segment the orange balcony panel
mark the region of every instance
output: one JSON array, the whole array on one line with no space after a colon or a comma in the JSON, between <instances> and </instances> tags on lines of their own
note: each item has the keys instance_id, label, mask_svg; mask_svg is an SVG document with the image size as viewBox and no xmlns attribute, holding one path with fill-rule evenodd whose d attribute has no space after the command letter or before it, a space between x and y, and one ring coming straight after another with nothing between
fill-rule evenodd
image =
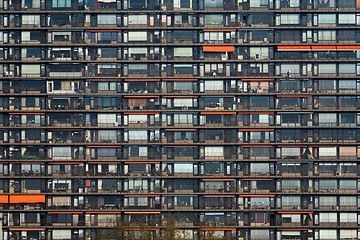
<instances>
[{"instance_id":1,"label":"orange balcony panel","mask_svg":"<svg viewBox=\"0 0 360 240\"><path fill-rule=\"evenodd\" d=\"M235 112L218 112L212 111L214 112L201 112L201 114L218 115L216 114L225 115L234 115L237 113Z\"/></svg>"},{"instance_id":2,"label":"orange balcony panel","mask_svg":"<svg viewBox=\"0 0 360 240\"><path fill-rule=\"evenodd\" d=\"M272 148L271 144L270 146L268 145L244 145L241 147L246 148Z\"/></svg>"},{"instance_id":3,"label":"orange balcony panel","mask_svg":"<svg viewBox=\"0 0 360 240\"><path fill-rule=\"evenodd\" d=\"M203 51L206 52L234 52L235 48L234 46L203 46Z\"/></svg>"},{"instance_id":4,"label":"orange balcony panel","mask_svg":"<svg viewBox=\"0 0 360 240\"><path fill-rule=\"evenodd\" d=\"M197 131L197 129L165 129L165 131L171 131L169 132L178 131Z\"/></svg>"},{"instance_id":5,"label":"orange balcony panel","mask_svg":"<svg viewBox=\"0 0 360 240\"><path fill-rule=\"evenodd\" d=\"M311 49L314 51L328 51L332 50L334 51L336 50L336 46L311 46Z\"/></svg>"},{"instance_id":6,"label":"orange balcony panel","mask_svg":"<svg viewBox=\"0 0 360 240\"><path fill-rule=\"evenodd\" d=\"M121 148L121 146L88 146L88 148Z\"/></svg>"},{"instance_id":7,"label":"orange balcony panel","mask_svg":"<svg viewBox=\"0 0 360 240\"><path fill-rule=\"evenodd\" d=\"M83 164L83 162L77 162L66 161L62 162L50 162L47 164L54 165L62 164L71 165L76 165Z\"/></svg>"},{"instance_id":8,"label":"orange balcony panel","mask_svg":"<svg viewBox=\"0 0 360 240\"><path fill-rule=\"evenodd\" d=\"M101 212L94 211L96 212L86 212L86 214L100 214L107 215L116 214L120 214L120 212L104 212L106 211L103 212L99 211Z\"/></svg>"},{"instance_id":9,"label":"orange balcony panel","mask_svg":"<svg viewBox=\"0 0 360 240\"><path fill-rule=\"evenodd\" d=\"M277 49L279 51L310 51L310 46L278 46Z\"/></svg>"},{"instance_id":10,"label":"orange balcony panel","mask_svg":"<svg viewBox=\"0 0 360 240\"><path fill-rule=\"evenodd\" d=\"M222 227L217 228L215 227L209 227L207 228L200 228L200 230L207 231L234 231L237 229L235 228L228 228L224 227L226 228Z\"/></svg>"},{"instance_id":11,"label":"orange balcony panel","mask_svg":"<svg viewBox=\"0 0 360 240\"><path fill-rule=\"evenodd\" d=\"M74 215L83 214L83 212L48 212L48 214L69 214Z\"/></svg>"},{"instance_id":12,"label":"orange balcony panel","mask_svg":"<svg viewBox=\"0 0 360 240\"><path fill-rule=\"evenodd\" d=\"M159 96L148 96L142 95L144 96L124 96L124 98L159 98Z\"/></svg>"},{"instance_id":13,"label":"orange balcony panel","mask_svg":"<svg viewBox=\"0 0 360 240\"><path fill-rule=\"evenodd\" d=\"M165 78L161 80L165 81L197 81L197 79L195 78Z\"/></svg>"},{"instance_id":14,"label":"orange balcony panel","mask_svg":"<svg viewBox=\"0 0 360 240\"><path fill-rule=\"evenodd\" d=\"M160 112L150 112L146 111L148 112L124 112L124 114L129 115L149 115L156 114L160 114Z\"/></svg>"},{"instance_id":15,"label":"orange balcony panel","mask_svg":"<svg viewBox=\"0 0 360 240\"><path fill-rule=\"evenodd\" d=\"M213 29L207 29L209 30L204 30L204 32L235 32L235 29L222 29L224 30L220 29L215 29L217 30Z\"/></svg>"},{"instance_id":16,"label":"orange balcony panel","mask_svg":"<svg viewBox=\"0 0 360 240\"><path fill-rule=\"evenodd\" d=\"M10 203L13 204L30 203L45 203L45 195L41 195L39 194L35 195L25 194L21 194L19 195L10 195Z\"/></svg>"},{"instance_id":17,"label":"orange balcony panel","mask_svg":"<svg viewBox=\"0 0 360 240\"><path fill-rule=\"evenodd\" d=\"M5 204L7 204L9 202L9 198L8 195L0 195L0 203Z\"/></svg>"},{"instance_id":18,"label":"orange balcony panel","mask_svg":"<svg viewBox=\"0 0 360 240\"><path fill-rule=\"evenodd\" d=\"M160 214L160 212L147 212L143 211L145 212L124 212L124 214L135 214L139 215L144 214L150 215L151 214Z\"/></svg>"},{"instance_id":19,"label":"orange balcony panel","mask_svg":"<svg viewBox=\"0 0 360 240\"><path fill-rule=\"evenodd\" d=\"M232 178L204 178L201 180L206 181L233 181L236 179Z\"/></svg>"},{"instance_id":20,"label":"orange balcony panel","mask_svg":"<svg viewBox=\"0 0 360 240\"><path fill-rule=\"evenodd\" d=\"M360 50L360 46L337 46L337 50L342 51L351 51Z\"/></svg>"},{"instance_id":21,"label":"orange balcony panel","mask_svg":"<svg viewBox=\"0 0 360 240\"><path fill-rule=\"evenodd\" d=\"M240 80L243 80L241 81L252 82L269 82L274 81L274 78L244 78Z\"/></svg>"},{"instance_id":22,"label":"orange balcony panel","mask_svg":"<svg viewBox=\"0 0 360 240\"><path fill-rule=\"evenodd\" d=\"M141 162L125 162L125 164L160 164L160 162L148 162L145 161Z\"/></svg>"},{"instance_id":23,"label":"orange balcony panel","mask_svg":"<svg viewBox=\"0 0 360 240\"><path fill-rule=\"evenodd\" d=\"M147 78L143 79L126 79L123 81L128 82L158 82L161 80L159 79L150 79Z\"/></svg>"}]
</instances>

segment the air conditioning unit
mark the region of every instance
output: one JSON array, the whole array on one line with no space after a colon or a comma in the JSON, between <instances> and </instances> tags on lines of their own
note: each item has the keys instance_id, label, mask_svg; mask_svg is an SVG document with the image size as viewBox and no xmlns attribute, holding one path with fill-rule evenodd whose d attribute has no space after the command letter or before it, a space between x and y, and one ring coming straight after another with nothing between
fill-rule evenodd
<instances>
[{"instance_id":1,"label":"air conditioning unit","mask_svg":"<svg viewBox=\"0 0 360 240\"><path fill-rule=\"evenodd\" d=\"M263 41L265 43L269 42L268 41L268 38L264 38Z\"/></svg>"}]
</instances>

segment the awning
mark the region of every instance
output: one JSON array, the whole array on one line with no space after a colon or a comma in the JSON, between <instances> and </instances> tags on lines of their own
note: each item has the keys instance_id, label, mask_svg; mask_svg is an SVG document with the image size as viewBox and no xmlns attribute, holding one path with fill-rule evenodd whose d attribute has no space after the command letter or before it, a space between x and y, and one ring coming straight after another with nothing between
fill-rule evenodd
<instances>
[{"instance_id":1,"label":"awning","mask_svg":"<svg viewBox=\"0 0 360 240\"><path fill-rule=\"evenodd\" d=\"M9 200L8 195L0 195L0 204L3 203L1 204L5 204L9 202Z\"/></svg>"},{"instance_id":2,"label":"awning","mask_svg":"<svg viewBox=\"0 0 360 240\"><path fill-rule=\"evenodd\" d=\"M279 51L310 51L310 46L278 46L277 49Z\"/></svg>"},{"instance_id":3,"label":"awning","mask_svg":"<svg viewBox=\"0 0 360 240\"><path fill-rule=\"evenodd\" d=\"M45 203L45 195L35 194L37 195L24 194L21 194L17 195L10 195L10 203L14 204L25 203Z\"/></svg>"},{"instance_id":4,"label":"awning","mask_svg":"<svg viewBox=\"0 0 360 240\"><path fill-rule=\"evenodd\" d=\"M234 46L203 46L203 51L206 52L234 52L235 48Z\"/></svg>"}]
</instances>

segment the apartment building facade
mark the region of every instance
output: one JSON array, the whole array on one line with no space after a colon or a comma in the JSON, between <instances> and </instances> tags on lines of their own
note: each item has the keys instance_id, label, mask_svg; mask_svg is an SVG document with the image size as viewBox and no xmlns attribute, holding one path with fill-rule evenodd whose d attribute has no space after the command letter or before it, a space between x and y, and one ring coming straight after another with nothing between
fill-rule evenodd
<instances>
[{"instance_id":1,"label":"apartment building facade","mask_svg":"<svg viewBox=\"0 0 360 240\"><path fill-rule=\"evenodd\" d=\"M288 239L309 240L360 239L360 207L360 127L360 0L9 0L2 0L0 4L0 201L2 224L1 240L30 239L74 239L95 240L102 233L114 228L118 221L145 221L150 231L159 232L168 217L175 218L177 228L184 229L188 239L199 239L202 233L211 231L230 240L277 240Z\"/></svg>"}]
</instances>

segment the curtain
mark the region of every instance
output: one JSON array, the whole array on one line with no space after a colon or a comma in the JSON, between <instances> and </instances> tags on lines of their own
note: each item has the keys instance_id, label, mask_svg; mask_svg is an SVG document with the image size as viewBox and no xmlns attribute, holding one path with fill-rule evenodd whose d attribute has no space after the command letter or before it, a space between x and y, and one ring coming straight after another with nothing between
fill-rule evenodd
<instances>
[{"instance_id":1,"label":"curtain","mask_svg":"<svg viewBox=\"0 0 360 240\"><path fill-rule=\"evenodd\" d=\"M191 114L174 114L174 123L177 124L182 124L180 123L187 124L192 124L193 122L193 115Z\"/></svg>"},{"instance_id":2,"label":"curtain","mask_svg":"<svg viewBox=\"0 0 360 240\"><path fill-rule=\"evenodd\" d=\"M319 215L319 222L322 223L337 222L337 213L327 213L321 212Z\"/></svg>"},{"instance_id":3,"label":"curtain","mask_svg":"<svg viewBox=\"0 0 360 240\"><path fill-rule=\"evenodd\" d=\"M321 24L336 24L336 14L319 14L318 17L318 23Z\"/></svg>"},{"instance_id":4,"label":"curtain","mask_svg":"<svg viewBox=\"0 0 360 240\"><path fill-rule=\"evenodd\" d=\"M299 24L300 22L300 15L298 14L281 14L281 25L292 24Z\"/></svg>"},{"instance_id":5,"label":"curtain","mask_svg":"<svg viewBox=\"0 0 360 240\"><path fill-rule=\"evenodd\" d=\"M345 190L356 190L357 188L357 181L355 180L340 180L340 185L339 183L340 189Z\"/></svg>"},{"instance_id":6,"label":"curtain","mask_svg":"<svg viewBox=\"0 0 360 240\"><path fill-rule=\"evenodd\" d=\"M357 213L340 213L340 222L343 223L352 223L357 222ZM341 236L343 237L342 234Z\"/></svg>"},{"instance_id":7,"label":"curtain","mask_svg":"<svg viewBox=\"0 0 360 240\"><path fill-rule=\"evenodd\" d=\"M205 0L205 7L208 8L223 8L224 2L223 0Z\"/></svg>"},{"instance_id":8,"label":"curtain","mask_svg":"<svg viewBox=\"0 0 360 240\"><path fill-rule=\"evenodd\" d=\"M193 86L193 83L191 82L174 82L174 90L192 90Z\"/></svg>"},{"instance_id":9,"label":"curtain","mask_svg":"<svg viewBox=\"0 0 360 240\"><path fill-rule=\"evenodd\" d=\"M223 24L224 20L224 16L221 14L206 14L204 18L204 23L207 24Z\"/></svg>"},{"instance_id":10,"label":"curtain","mask_svg":"<svg viewBox=\"0 0 360 240\"><path fill-rule=\"evenodd\" d=\"M175 163L174 166L174 173L193 173L193 164L187 163Z\"/></svg>"},{"instance_id":11,"label":"curtain","mask_svg":"<svg viewBox=\"0 0 360 240\"><path fill-rule=\"evenodd\" d=\"M337 198L334 196L320 196L319 199L319 205L322 206L336 206L337 204Z\"/></svg>"},{"instance_id":12,"label":"curtain","mask_svg":"<svg viewBox=\"0 0 360 240\"><path fill-rule=\"evenodd\" d=\"M72 239L72 233L71 235L72 230L60 230L54 229L53 232L53 238L51 239L58 240L68 240Z\"/></svg>"},{"instance_id":13,"label":"curtain","mask_svg":"<svg viewBox=\"0 0 360 240\"><path fill-rule=\"evenodd\" d=\"M22 24L32 24L36 25L40 24L40 15L22 15Z\"/></svg>"},{"instance_id":14,"label":"curtain","mask_svg":"<svg viewBox=\"0 0 360 240\"><path fill-rule=\"evenodd\" d=\"M300 184L301 186L300 180L283 180L282 183L282 188L285 189L293 190L296 189L300 189Z\"/></svg>"},{"instance_id":15,"label":"curtain","mask_svg":"<svg viewBox=\"0 0 360 240\"><path fill-rule=\"evenodd\" d=\"M147 15L129 15L128 18L128 22L129 26L131 24L147 24Z\"/></svg>"},{"instance_id":16,"label":"curtain","mask_svg":"<svg viewBox=\"0 0 360 240\"><path fill-rule=\"evenodd\" d=\"M300 73L300 65L298 64L282 64L281 67L281 73L283 74L288 72L289 70L292 73L296 74Z\"/></svg>"},{"instance_id":17,"label":"curtain","mask_svg":"<svg viewBox=\"0 0 360 240\"><path fill-rule=\"evenodd\" d=\"M250 166L251 172L253 172L268 173L269 171L269 164L267 163L251 163Z\"/></svg>"},{"instance_id":18,"label":"curtain","mask_svg":"<svg viewBox=\"0 0 360 240\"><path fill-rule=\"evenodd\" d=\"M224 147L205 147L205 156L210 156L208 157L217 156L223 156L224 154Z\"/></svg>"},{"instance_id":19,"label":"curtain","mask_svg":"<svg viewBox=\"0 0 360 240\"><path fill-rule=\"evenodd\" d=\"M146 123L148 118L148 115L128 115L129 121L128 119L129 123Z\"/></svg>"},{"instance_id":20,"label":"curtain","mask_svg":"<svg viewBox=\"0 0 360 240\"><path fill-rule=\"evenodd\" d=\"M193 49L191 48L179 48L175 47L174 50L174 57L192 57L193 55Z\"/></svg>"},{"instance_id":21,"label":"curtain","mask_svg":"<svg viewBox=\"0 0 360 240\"><path fill-rule=\"evenodd\" d=\"M269 56L269 48L267 47L251 47L250 50L250 57L257 57L259 55L261 57L263 57L268 58Z\"/></svg>"},{"instance_id":22,"label":"curtain","mask_svg":"<svg viewBox=\"0 0 360 240\"><path fill-rule=\"evenodd\" d=\"M147 32L145 31L141 31L143 32L129 32L128 35L128 41L147 41Z\"/></svg>"},{"instance_id":23,"label":"curtain","mask_svg":"<svg viewBox=\"0 0 360 240\"><path fill-rule=\"evenodd\" d=\"M147 54L147 49L146 47L142 48L138 47L140 48L134 48L130 47L129 49L128 47L128 52L130 55L133 54Z\"/></svg>"},{"instance_id":24,"label":"curtain","mask_svg":"<svg viewBox=\"0 0 360 240\"><path fill-rule=\"evenodd\" d=\"M340 147L339 152L340 156L349 156L356 157L356 147Z\"/></svg>"},{"instance_id":25,"label":"curtain","mask_svg":"<svg viewBox=\"0 0 360 240\"><path fill-rule=\"evenodd\" d=\"M340 233L341 239L358 239L358 235L357 230L344 230L340 229Z\"/></svg>"},{"instance_id":26,"label":"curtain","mask_svg":"<svg viewBox=\"0 0 360 240\"><path fill-rule=\"evenodd\" d=\"M99 140L109 140L116 139L116 131L114 130L99 130L98 133Z\"/></svg>"},{"instance_id":27,"label":"curtain","mask_svg":"<svg viewBox=\"0 0 360 240\"><path fill-rule=\"evenodd\" d=\"M205 81L205 91L213 90L222 91L224 88L224 82L222 81Z\"/></svg>"},{"instance_id":28,"label":"curtain","mask_svg":"<svg viewBox=\"0 0 360 240\"><path fill-rule=\"evenodd\" d=\"M98 123L101 124L101 123L106 124L110 123L111 124L116 122L116 114L98 114Z\"/></svg>"},{"instance_id":29,"label":"curtain","mask_svg":"<svg viewBox=\"0 0 360 240\"><path fill-rule=\"evenodd\" d=\"M283 148L281 149L282 151L282 157L291 156L299 156L300 154L300 148Z\"/></svg>"},{"instance_id":30,"label":"curtain","mask_svg":"<svg viewBox=\"0 0 360 240\"><path fill-rule=\"evenodd\" d=\"M53 147L53 157L70 157L71 155L71 147Z\"/></svg>"},{"instance_id":31,"label":"curtain","mask_svg":"<svg viewBox=\"0 0 360 240\"><path fill-rule=\"evenodd\" d=\"M282 205L285 206L300 206L301 200L300 201L300 196L283 196L281 200L282 200Z\"/></svg>"},{"instance_id":32,"label":"curtain","mask_svg":"<svg viewBox=\"0 0 360 240\"><path fill-rule=\"evenodd\" d=\"M148 136L148 134L146 130L145 131L137 130L130 130L129 133L129 140L147 140Z\"/></svg>"},{"instance_id":33,"label":"curtain","mask_svg":"<svg viewBox=\"0 0 360 240\"><path fill-rule=\"evenodd\" d=\"M336 113L320 113L319 116L319 123L322 124L333 123L335 124L337 120L337 117Z\"/></svg>"},{"instance_id":34,"label":"curtain","mask_svg":"<svg viewBox=\"0 0 360 240\"><path fill-rule=\"evenodd\" d=\"M192 107L193 105L193 100L192 98L188 99L184 98L185 99L174 99L174 107L184 107L182 106Z\"/></svg>"},{"instance_id":35,"label":"curtain","mask_svg":"<svg viewBox=\"0 0 360 240\"><path fill-rule=\"evenodd\" d=\"M356 73L356 64L339 64L339 74L352 74Z\"/></svg>"},{"instance_id":36,"label":"curtain","mask_svg":"<svg viewBox=\"0 0 360 240\"><path fill-rule=\"evenodd\" d=\"M356 15L354 14L339 14L338 17L339 18L338 23L341 24L356 24Z\"/></svg>"},{"instance_id":37,"label":"curtain","mask_svg":"<svg viewBox=\"0 0 360 240\"><path fill-rule=\"evenodd\" d=\"M324 190L331 189L337 189L337 180L319 180L319 188L322 189L326 189Z\"/></svg>"},{"instance_id":38,"label":"curtain","mask_svg":"<svg viewBox=\"0 0 360 240\"><path fill-rule=\"evenodd\" d=\"M353 196L340 196L340 206L357 206L357 197Z\"/></svg>"},{"instance_id":39,"label":"curtain","mask_svg":"<svg viewBox=\"0 0 360 240\"><path fill-rule=\"evenodd\" d=\"M71 204L71 197L53 197L53 203L51 203L55 206L70 206Z\"/></svg>"},{"instance_id":40,"label":"curtain","mask_svg":"<svg viewBox=\"0 0 360 240\"><path fill-rule=\"evenodd\" d=\"M339 90L355 90L356 88L356 80L339 80Z\"/></svg>"},{"instance_id":41,"label":"curtain","mask_svg":"<svg viewBox=\"0 0 360 240\"><path fill-rule=\"evenodd\" d=\"M250 3L250 7L267 7L268 5L268 1L270 0L251 0Z\"/></svg>"},{"instance_id":42,"label":"curtain","mask_svg":"<svg viewBox=\"0 0 360 240\"><path fill-rule=\"evenodd\" d=\"M31 35L30 32L21 32L21 40L24 41L30 41L31 40L31 36L30 38Z\"/></svg>"},{"instance_id":43,"label":"curtain","mask_svg":"<svg viewBox=\"0 0 360 240\"><path fill-rule=\"evenodd\" d=\"M22 65L22 74L40 74L40 65L38 64L31 64L27 65Z\"/></svg>"},{"instance_id":44,"label":"curtain","mask_svg":"<svg viewBox=\"0 0 360 240\"><path fill-rule=\"evenodd\" d=\"M318 33L318 40L321 41L332 41L336 40L336 31L334 30L320 30Z\"/></svg>"},{"instance_id":45,"label":"curtain","mask_svg":"<svg viewBox=\"0 0 360 240\"><path fill-rule=\"evenodd\" d=\"M330 156L328 157L332 156L336 156L337 151L336 147L324 148L326 147L319 147L319 156L322 157L326 156L326 157Z\"/></svg>"},{"instance_id":46,"label":"curtain","mask_svg":"<svg viewBox=\"0 0 360 240\"><path fill-rule=\"evenodd\" d=\"M99 21L96 23L101 24L116 24L116 14L101 14L97 15L98 17L97 21Z\"/></svg>"}]
</instances>

